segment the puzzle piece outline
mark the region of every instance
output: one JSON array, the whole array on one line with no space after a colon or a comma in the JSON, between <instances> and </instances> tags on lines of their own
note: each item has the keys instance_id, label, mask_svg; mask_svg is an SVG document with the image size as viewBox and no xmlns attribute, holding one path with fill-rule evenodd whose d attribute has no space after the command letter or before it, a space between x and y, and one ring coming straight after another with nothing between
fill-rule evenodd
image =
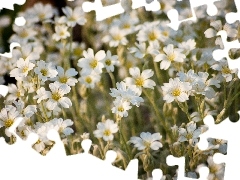
<instances>
[{"instance_id":1,"label":"puzzle piece outline","mask_svg":"<svg viewBox=\"0 0 240 180\"><path fill-rule=\"evenodd\" d=\"M124 179L131 180L137 180L138 164L138 160L136 159L131 160L126 169L124 170L118 168L112 165L112 162L117 158L117 153L111 150L107 151L105 160L102 160L88 153L91 147L92 141L88 139L83 140L81 144L85 152L79 154L67 156L63 144L57 131L52 129L48 133L47 137L56 143L46 156L41 155L31 147L38 139L38 134L32 133L28 136L27 140L23 140L16 134L15 130L20 123L24 119L20 116L9 129L9 132L13 134L16 138L16 142L12 145L7 144L2 136L0 139L1 148L0 151L0 159L5 163L1 163L0 167L2 171L1 177L6 177L10 180L17 178L29 180L32 179L32 176L28 176L23 173L27 166L29 172L34 174L41 169L44 164L44 173L40 173L35 179L39 180L45 177L47 173L48 178L55 178L59 179L64 178L74 179L79 178L101 179L105 179L109 180L114 179L120 180ZM63 171L68 172L72 172L71 174L58 171L62 168L62 164L68 164ZM18 163L14 164L13 162L22 162L20 167ZM94 168L95 173L88 173ZM8 167L12 165L11 169ZM13 171L15 173L9 173ZM57 176L55 172L58 172ZM78 171L81 170L81 173Z\"/></svg>"},{"instance_id":2,"label":"puzzle piece outline","mask_svg":"<svg viewBox=\"0 0 240 180\"><path fill-rule=\"evenodd\" d=\"M240 127L240 121L235 122L231 122L229 118L229 117L222 121L221 123L217 124L214 123L214 118L210 115L209 115L204 118L204 123L208 126L208 130L199 136L200 140L197 145L199 149L204 150L207 148L208 144L207 140L208 138L223 139L228 141L227 155L224 155L219 153L215 153L213 157L213 160L216 164L225 163L225 167L224 178L225 180L236 179L240 176L239 175L237 167L235 167L235 162L239 162L240 160L238 153L239 155L240 142L239 144L236 140L237 133ZM229 130L227 134L222 132ZM240 111L238 111L238 114L240 114Z\"/></svg>"},{"instance_id":3,"label":"puzzle piece outline","mask_svg":"<svg viewBox=\"0 0 240 180\"><path fill-rule=\"evenodd\" d=\"M238 78L240 78L240 58L232 60L229 56L229 51L232 49L240 48L240 44L238 40L239 39L232 41L227 41L227 32L225 30L221 30L216 34L217 36L220 35L224 46L224 49L218 49L214 50L212 54L214 59L217 61L221 60L221 59L225 58L227 59L229 68L232 69L232 70L237 68L238 70Z\"/></svg>"},{"instance_id":4,"label":"puzzle piece outline","mask_svg":"<svg viewBox=\"0 0 240 180\"><path fill-rule=\"evenodd\" d=\"M207 5L207 12L209 16L213 16L217 14L217 8L214 4L215 2L222 1L220 0L203 0L199 1L195 0L188 0L190 4L191 9L192 17L185 19L181 20L177 20L179 19L179 15L177 10L176 9L172 9L167 12L167 15L170 21L172 21L167 25L170 27L174 30L177 31L181 23L185 22L190 21L196 22L197 21L197 17L195 12L195 8L205 5ZM176 0L179 1L184 1L182 0Z\"/></svg>"}]
</instances>

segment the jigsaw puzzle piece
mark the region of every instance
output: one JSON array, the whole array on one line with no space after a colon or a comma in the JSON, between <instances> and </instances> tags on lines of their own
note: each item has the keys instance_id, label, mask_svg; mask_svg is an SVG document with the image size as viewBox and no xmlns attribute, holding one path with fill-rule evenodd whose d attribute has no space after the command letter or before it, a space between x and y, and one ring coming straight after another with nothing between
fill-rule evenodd
<instances>
[{"instance_id":1,"label":"jigsaw puzzle piece","mask_svg":"<svg viewBox=\"0 0 240 180\"><path fill-rule=\"evenodd\" d=\"M240 1L238 0L234 0L236 8L237 8L237 12L231 12L226 14L225 17L226 21L230 24L232 24L238 20L240 21Z\"/></svg>"},{"instance_id":2,"label":"jigsaw puzzle piece","mask_svg":"<svg viewBox=\"0 0 240 180\"><path fill-rule=\"evenodd\" d=\"M169 166L173 166L177 165L178 167L178 171L177 180L196 180L196 179L185 177L185 157L175 157L171 155L169 155L166 160L166 161ZM209 172L209 168L205 167L201 167L199 170L199 172L200 176L198 180L206 180L208 176Z\"/></svg>"},{"instance_id":3,"label":"jigsaw puzzle piece","mask_svg":"<svg viewBox=\"0 0 240 180\"><path fill-rule=\"evenodd\" d=\"M155 169L152 171L152 175L153 179L151 180L161 180L161 179L163 175L163 173L161 169Z\"/></svg>"},{"instance_id":4,"label":"jigsaw puzzle piece","mask_svg":"<svg viewBox=\"0 0 240 180\"><path fill-rule=\"evenodd\" d=\"M2 85L0 85L0 95L4 97L8 94L8 86Z\"/></svg>"},{"instance_id":5,"label":"jigsaw puzzle piece","mask_svg":"<svg viewBox=\"0 0 240 180\"><path fill-rule=\"evenodd\" d=\"M110 164L111 164L115 161L117 157L117 153L115 151L111 150L107 151L107 152L105 156L105 162L109 163Z\"/></svg>"},{"instance_id":6,"label":"jigsaw puzzle piece","mask_svg":"<svg viewBox=\"0 0 240 180\"><path fill-rule=\"evenodd\" d=\"M221 60L221 59L225 58L227 59L229 68L232 69L238 68L238 76L240 79L240 58L233 60L229 57L229 51L232 49L236 48L236 49L240 48L240 44L238 40L236 40L229 42L227 40L227 32L223 30L220 31L216 34L219 35L220 35L224 46L224 49L218 49L213 51L213 58L217 61Z\"/></svg>"},{"instance_id":7,"label":"jigsaw puzzle piece","mask_svg":"<svg viewBox=\"0 0 240 180\"><path fill-rule=\"evenodd\" d=\"M21 5L22 5L27 1L25 0L7 0L9 1L4 1L4 4L2 1L0 4L0 10L4 8L12 10L14 10L14 4Z\"/></svg>"},{"instance_id":8,"label":"jigsaw puzzle piece","mask_svg":"<svg viewBox=\"0 0 240 180\"><path fill-rule=\"evenodd\" d=\"M81 145L84 151L84 153L89 153L90 147L91 149L92 141L89 139L84 139L81 143Z\"/></svg>"},{"instance_id":9,"label":"jigsaw puzzle piece","mask_svg":"<svg viewBox=\"0 0 240 180\"><path fill-rule=\"evenodd\" d=\"M96 19L97 21L101 21L110 17L121 14L125 11L124 10L121 4L121 0L120 1L119 3L103 7L102 2L101 0L96 0L93 2L85 2L82 4L82 8L84 12L96 11Z\"/></svg>"},{"instance_id":10,"label":"jigsaw puzzle piece","mask_svg":"<svg viewBox=\"0 0 240 180\"><path fill-rule=\"evenodd\" d=\"M132 9L136 9L144 6L147 11L156 11L160 10L161 7L159 2L157 0L153 0L150 2L145 1L147 0L132 0Z\"/></svg>"},{"instance_id":11,"label":"jigsaw puzzle piece","mask_svg":"<svg viewBox=\"0 0 240 180\"><path fill-rule=\"evenodd\" d=\"M170 27L174 30L178 30L180 24L187 21L191 21L196 22L197 19L195 11L195 8L200 6L207 5L207 12L209 16L213 16L217 14L218 11L216 5L214 3L222 0L200 0L202 1L194 0L188 0L190 3L192 15L192 17L183 20L179 20L179 14L177 10L176 9L172 9L167 12L167 15L170 21L172 21L167 25ZM184 1L182 0L177 0L180 1Z\"/></svg>"},{"instance_id":12,"label":"jigsaw puzzle piece","mask_svg":"<svg viewBox=\"0 0 240 180\"><path fill-rule=\"evenodd\" d=\"M227 118L220 123L218 124L214 124L214 120L212 116L209 115L204 118L204 123L208 126L208 130L199 136L200 140L198 144L198 147L203 150L205 149L207 140L208 138L223 139L228 141L227 150L227 155L223 155L219 153L216 153L213 157L214 162L218 164L221 163L226 163L224 177L224 179L238 179L239 177L238 167L235 163L240 161L239 152L240 146L240 142L236 140L236 137L238 137L238 133L240 128L240 121L235 122L231 122L229 118ZM238 114L240 114L240 111L238 111ZM226 132L228 133L223 133Z\"/></svg>"},{"instance_id":13,"label":"jigsaw puzzle piece","mask_svg":"<svg viewBox=\"0 0 240 180\"><path fill-rule=\"evenodd\" d=\"M54 146L51 149L46 155L48 157L53 158L57 158L66 156L66 153L64 145L61 140L59 134L56 130L52 129L48 131L47 137L48 139L55 142Z\"/></svg>"},{"instance_id":14,"label":"jigsaw puzzle piece","mask_svg":"<svg viewBox=\"0 0 240 180\"><path fill-rule=\"evenodd\" d=\"M0 53L0 57L1 56L9 58L12 58L12 52L15 47L20 47L20 44L15 42L14 42L10 44L10 52L6 53L6 52L3 54Z\"/></svg>"}]
</instances>

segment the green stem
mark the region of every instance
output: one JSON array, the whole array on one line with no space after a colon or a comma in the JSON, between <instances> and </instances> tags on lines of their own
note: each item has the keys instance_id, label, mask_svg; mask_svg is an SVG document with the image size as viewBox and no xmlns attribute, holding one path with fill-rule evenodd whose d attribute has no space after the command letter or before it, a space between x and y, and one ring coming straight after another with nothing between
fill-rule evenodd
<instances>
[{"instance_id":1,"label":"green stem","mask_svg":"<svg viewBox=\"0 0 240 180\"><path fill-rule=\"evenodd\" d=\"M116 83L114 75L112 72L110 72L108 73L111 79L113 89L114 88L116 88Z\"/></svg>"},{"instance_id":2,"label":"green stem","mask_svg":"<svg viewBox=\"0 0 240 180\"><path fill-rule=\"evenodd\" d=\"M62 111L64 119L67 119L67 117L66 113L62 107Z\"/></svg>"},{"instance_id":3,"label":"green stem","mask_svg":"<svg viewBox=\"0 0 240 180\"><path fill-rule=\"evenodd\" d=\"M240 92L238 93L231 98L231 97L226 98L224 102L224 105L222 110L219 114L216 119L216 124L220 123L222 120L222 119L226 112L228 108L232 103L240 94ZM229 93L227 94L231 95L232 91L234 88L234 84L233 84L230 89Z\"/></svg>"},{"instance_id":4,"label":"green stem","mask_svg":"<svg viewBox=\"0 0 240 180\"><path fill-rule=\"evenodd\" d=\"M159 82L159 84L163 84L163 80L161 76L159 67L158 66L157 62L154 61L154 60L153 58L154 70L155 68L156 75Z\"/></svg>"},{"instance_id":5,"label":"green stem","mask_svg":"<svg viewBox=\"0 0 240 180\"><path fill-rule=\"evenodd\" d=\"M157 118L157 122L159 130L160 132L161 127L160 129L162 123L162 125L163 127L166 132L169 132L169 128L168 130L167 125L160 113L156 103L154 99L155 98L150 97L148 93L147 93L145 89L143 89L143 92L148 99L152 105L155 111L155 113L158 119ZM166 134L169 134L170 139L173 140L173 138L171 132ZM160 121L161 123L160 125Z\"/></svg>"},{"instance_id":6,"label":"green stem","mask_svg":"<svg viewBox=\"0 0 240 180\"><path fill-rule=\"evenodd\" d=\"M190 123L192 121L190 115L188 111L188 106L186 102L182 103L178 101L176 101L178 105L185 114L186 114L189 121Z\"/></svg>"},{"instance_id":7,"label":"green stem","mask_svg":"<svg viewBox=\"0 0 240 180\"><path fill-rule=\"evenodd\" d=\"M132 159L131 152L128 146L123 134L122 131L123 127L122 129L122 122L120 119L118 122L120 127L119 131L120 137L120 142L122 140L124 146L127 152L128 157L128 161L130 161Z\"/></svg>"},{"instance_id":8,"label":"green stem","mask_svg":"<svg viewBox=\"0 0 240 180\"><path fill-rule=\"evenodd\" d=\"M76 129L76 131L80 133L81 132L83 132L83 127L82 127L84 124L81 114L79 112L79 108L80 110L79 106L78 97L76 90L76 86L72 88L73 92L72 90L73 94L73 98L75 105L74 109L76 116L74 117L75 121L74 121Z\"/></svg>"},{"instance_id":9,"label":"green stem","mask_svg":"<svg viewBox=\"0 0 240 180\"><path fill-rule=\"evenodd\" d=\"M44 118L45 118L44 122L48 122L49 120L47 116L46 110L44 106L42 100L40 104L41 104L42 111L43 109Z\"/></svg>"}]
</instances>

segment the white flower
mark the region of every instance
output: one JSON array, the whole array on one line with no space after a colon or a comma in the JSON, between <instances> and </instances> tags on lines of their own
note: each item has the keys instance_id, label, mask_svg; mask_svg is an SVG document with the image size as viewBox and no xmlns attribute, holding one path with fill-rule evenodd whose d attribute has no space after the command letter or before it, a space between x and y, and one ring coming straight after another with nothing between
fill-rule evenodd
<instances>
[{"instance_id":1,"label":"white flower","mask_svg":"<svg viewBox=\"0 0 240 180\"><path fill-rule=\"evenodd\" d=\"M221 75L225 78L226 82L230 82L231 81L233 77L233 73L236 73L237 71L237 69L229 69L228 65L227 60L223 60L225 59L218 61L217 63L211 66L211 68L220 72L221 72Z\"/></svg>"},{"instance_id":2,"label":"white flower","mask_svg":"<svg viewBox=\"0 0 240 180\"><path fill-rule=\"evenodd\" d=\"M15 77L17 79L20 77L25 77L27 76L29 71L32 70L35 65L36 64L34 64L30 62L29 61L28 59L24 60L25 59L21 58L17 61L17 68L13 69L10 73L11 78L12 77Z\"/></svg>"},{"instance_id":3,"label":"white flower","mask_svg":"<svg viewBox=\"0 0 240 180\"><path fill-rule=\"evenodd\" d=\"M109 43L109 46L112 47L116 47L120 45L126 45L128 43L128 39L127 41L126 36L127 32L125 30L121 30L117 27L112 27L109 31L109 35L104 36L102 40L105 43Z\"/></svg>"},{"instance_id":4,"label":"white flower","mask_svg":"<svg viewBox=\"0 0 240 180\"><path fill-rule=\"evenodd\" d=\"M133 47L129 48L129 52L132 53L134 53L134 56L141 59L141 58L145 58L144 57L147 53L146 43L144 42L140 43L135 43L136 47Z\"/></svg>"},{"instance_id":5,"label":"white flower","mask_svg":"<svg viewBox=\"0 0 240 180\"><path fill-rule=\"evenodd\" d=\"M186 73L181 72L177 73L177 76L179 76L180 81L185 82L189 82L191 84L198 78L197 74L194 73L194 70L191 69Z\"/></svg>"},{"instance_id":6,"label":"white flower","mask_svg":"<svg viewBox=\"0 0 240 180\"><path fill-rule=\"evenodd\" d=\"M88 88L89 88L93 89L95 86L97 82L98 84L99 80L100 82L101 76L93 71L91 74L87 75L82 75L78 80L78 81Z\"/></svg>"},{"instance_id":7,"label":"white flower","mask_svg":"<svg viewBox=\"0 0 240 180\"><path fill-rule=\"evenodd\" d=\"M140 135L140 137L131 137L129 142L133 143L134 145L134 147L138 148L138 150L150 149L151 148L153 150L157 150L162 147L161 141L160 143L159 141L161 140L162 136L161 137L160 133L156 133L152 134L148 132L142 132Z\"/></svg>"},{"instance_id":8,"label":"white flower","mask_svg":"<svg viewBox=\"0 0 240 180\"><path fill-rule=\"evenodd\" d=\"M83 139L89 139L89 133L84 132L82 135L79 136Z\"/></svg>"},{"instance_id":9,"label":"white flower","mask_svg":"<svg viewBox=\"0 0 240 180\"><path fill-rule=\"evenodd\" d=\"M104 66L102 62L102 61L106 56L105 52L102 50L98 51L94 56L94 52L93 49L89 48L88 49L88 50L83 52L83 54L84 58L79 59L77 65L82 68L81 73L81 75L87 75L91 74L92 71L94 71L99 74L102 73L102 69Z\"/></svg>"},{"instance_id":10,"label":"white flower","mask_svg":"<svg viewBox=\"0 0 240 180\"><path fill-rule=\"evenodd\" d=\"M64 70L61 66L57 66L57 71L58 73L57 77L56 77L51 80L56 81L57 81L62 84L65 84L71 86L76 86L74 85L78 82L77 79L73 78L73 76L75 76L79 73L73 68L68 69L65 73Z\"/></svg>"},{"instance_id":11,"label":"white flower","mask_svg":"<svg viewBox=\"0 0 240 180\"><path fill-rule=\"evenodd\" d=\"M189 99L188 96L189 96L188 93L191 89L193 87L191 87L189 82L181 82L178 78L172 79L172 77L169 81L169 83L164 83L164 86L161 87L163 91L163 98L167 103L171 103L172 101L176 100L180 102L183 102Z\"/></svg>"},{"instance_id":12,"label":"white flower","mask_svg":"<svg viewBox=\"0 0 240 180\"><path fill-rule=\"evenodd\" d=\"M41 60L37 62L37 66L34 70L34 72L38 75L39 79L40 79L44 82L50 78L52 78L56 77L58 73L54 66L53 66L51 62L49 63L47 63L42 60Z\"/></svg>"},{"instance_id":13,"label":"white flower","mask_svg":"<svg viewBox=\"0 0 240 180\"><path fill-rule=\"evenodd\" d=\"M206 178L209 180L224 180L224 176L225 166L222 162L222 164L215 164L213 160L213 157L211 156L209 156L207 160L208 167L210 172L209 173L208 177ZM198 166L196 171L199 172L199 169L204 166L206 165L202 164Z\"/></svg>"},{"instance_id":14,"label":"white flower","mask_svg":"<svg viewBox=\"0 0 240 180\"><path fill-rule=\"evenodd\" d=\"M17 48L18 49L13 49L12 56L13 56L12 58L17 60L21 58L26 59L24 60L28 60L33 63L34 62L40 58L40 53L42 52L42 48L37 47L33 47L33 45L31 44L27 44L23 46L22 45L21 49Z\"/></svg>"},{"instance_id":15,"label":"white flower","mask_svg":"<svg viewBox=\"0 0 240 180\"><path fill-rule=\"evenodd\" d=\"M17 100L19 101L14 101L13 103L16 107L18 112L25 117L28 118L32 117L34 114L35 113L37 112L37 106L35 105L29 105L26 107L25 108L25 103L21 100Z\"/></svg>"},{"instance_id":16,"label":"white flower","mask_svg":"<svg viewBox=\"0 0 240 180\"><path fill-rule=\"evenodd\" d=\"M47 98L49 97L51 93L52 92L46 91L44 87L42 87L36 91L37 93L38 94L34 96L33 99L38 99L37 102L38 103L39 103L43 100L49 99Z\"/></svg>"},{"instance_id":17,"label":"white flower","mask_svg":"<svg viewBox=\"0 0 240 180\"><path fill-rule=\"evenodd\" d=\"M49 110L53 110L59 103L62 107L66 108L70 108L68 107L72 106L72 103L70 99L66 97L63 97L64 95L69 93L71 89L69 86L61 84L57 82L56 82L48 84L50 89L51 89L51 94L49 94L48 101L46 102L46 106Z\"/></svg>"},{"instance_id":18,"label":"white flower","mask_svg":"<svg viewBox=\"0 0 240 180\"><path fill-rule=\"evenodd\" d=\"M67 18L67 24L69 27L73 27L77 25L75 24L84 25L86 23L86 19L84 17L84 13L81 7L79 6L75 7L74 10L70 7L67 6L62 9Z\"/></svg>"},{"instance_id":19,"label":"white flower","mask_svg":"<svg viewBox=\"0 0 240 180\"><path fill-rule=\"evenodd\" d=\"M200 128L196 129L196 123L193 121L192 121L188 123L186 129L183 128L179 128L179 137L178 141L180 142L189 141L190 145L195 146L195 145L198 141L198 139L197 139L201 133L201 129Z\"/></svg>"},{"instance_id":20,"label":"white flower","mask_svg":"<svg viewBox=\"0 0 240 180\"><path fill-rule=\"evenodd\" d=\"M113 102L114 106L111 110L112 110L112 113L114 113L121 117L126 117L128 116L128 112L127 111L133 107L129 105L131 104L130 103L126 101L122 101L122 100L117 99Z\"/></svg>"},{"instance_id":21,"label":"white flower","mask_svg":"<svg viewBox=\"0 0 240 180\"><path fill-rule=\"evenodd\" d=\"M34 22L43 21L45 21L51 19L54 15L54 8L49 4L43 5L45 4L39 3L35 3L33 7L30 9L29 10L28 14L30 15L31 13L31 16L30 17L34 18ZM28 19L32 20L30 18Z\"/></svg>"},{"instance_id":22,"label":"white flower","mask_svg":"<svg viewBox=\"0 0 240 180\"><path fill-rule=\"evenodd\" d=\"M222 30L225 30L227 33L229 37L233 37L233 38L237 36L238 32L237 29L235 29L229 25L227 24L226 23L223 27L221 20L217 20L210 23L211 24L209 25L213 27L214 28L211 28L207 29L204 33L206 38L210 38L215 37L218 32ZM220 37L217 37L215 43L216 45L220 45L221 48L223 48L223 46L222 41Z\"/></svg>"},{"instance_id":23,"label":"white flower","mask_svg":"<svg viewBox=\"0 0 240 180\"><path fill-rule=\"evenodd\" d=\"M135 68L130 68L129 71L130 75L132 75L132 78L129 77L125 78L125 81L127 85L136 85L137 89L138 87L140 91L142 91L142 87L145 88L155 89L154 88L155 85L156 87L156 83L153 80L149 79L149 78L153 76L154 72L150 69L147 69L140 73L140 69L137 67L133 67Z\"/></svg>"},{"instance_id":24,"label":"white flower","mask_svg":"<svg viewBox=\"0 0 240 180\"><path fill-rule=\"evenodd\" d=\"M130 15L128 14L121 14L119 18L115 18L112 23L112 26L116 26L118 27L126 32L126 34L130 34L134 32L135 30L135 26L139 21L139 17L138 19L136 11L131 11Z\"/></svg>"},{"instance_id":25,"label":"white flower","mask_svg":"<svg viewBox=\"0 0 240 180\"><path fill-rule=\"evenodd\" d=\"M48 140L47 135L48 131L54 128L52 124L50 123L43 123L45 124L37 122L34 126L34 131L39 137L38 141L33 145L34 149L38 151L39 152L43 151L45 149L46 145L52 145L52 142Z\"/></svg>"},{"instance_id":26,"label":"white flower","mask_svg":"<svg viewBox=\"0 0 240 180\"><path fill-rule=\"evenodd\" d=\"M145 24L142 28L137 35L137 40L140 42L147 42L145 41L152 42L158 40L162 39L161 38L161 32L159 28L155 25Z\"/></svg>"},{"instance_id":27,"label":"white flower","mask_svg":"<svg viewBox=\"0 0 240 180\"><path fill-rule=\"evenodd\" d=\"M154 56L154 57L159 54L161 54L162 50L162 46L161 46L159 41L152 41L154 42L150 42L148 47L147 50L149 53L150 54Z\"/></svg>"},{"instance_id":28,"label":"white flower","mask_svg":"<svg viewBox=\"0 0 240 180\"><path fill-rule=\"evenodd\" d=\"M14 84L10 84L8 85L9 91L9 95L7 97L7 101L13 101L17 99L18 98L23 97L25 92L23 88L19 82L18 80L17 86Z\"/></svg>"},{"instance_id":29,"label":"white flower","mask_svg":"<svg viewBox=\"0 0 240 180\"><path fill-rule=\"evenodd\" d=\"M17 107L15 107L11 105L10 105L8 106L7 106L1 110L0 115L0 128L4 126L8 129L10 127L11 127L16 120L17 117L19 117L19 113L16 108Z\"/></svg>"},{"instance_id":30,"label":"white flower","mask_svg":"<svg viewBox=\"0 0 240 180\"><path fill-rule=\"evenodd\" d=\"M131 103L134 105L139 106L141 102L145 102L144 101L142 97L140 97L141 92L139 90L135 85L129 86L127 86L127 84L123 82L119 82L121 83L116 83L116 89L114 88L109 89L111 90L110 96L111 95L112 97L119 98L121 100L130 102Z\"/></svg>"},{"instance_id":31,"label":"white flower","mask_svg":"<svg viewBox=\"0 0 240 180\"><path fill-rule=\"evenodd\" d=\"M73 121L69 119L64 120L61 118L55 118L50 121L49 122L53 124L55 126L54 129L57 129L60 134L61 132L61 136L63 134L62 138L63 137L67 136L73 133L74 132L72 128L68 127L73 125Z\"/></svg>"},{"instance_id":32,"label":"white flower","mask_svg":"<svg viewBox=\"0 0 240 180\"><path fill-rule=\"evenodd\" d=\"M55 28L55 32L52 37L54 39L52 40L59 41L61 39L67 39L65 38L70 37L70 33L68 31L68 27L64 25L56 25Z\"/></svg>"},{"instance_id":33,"label":"white flower","mask_svg":"<svg viewBox=\"0 0 240 180\"><path fill-rule=\"evenodd\" d=\"M9 41L12 42L18 42L20 44L28 44L26 43L30 40L34 40L36 35L37 35L37 33L32 27L26 26L21 26L21 27L14 24L13 27L14 32L17 32L11 36Z\"/></svg>"},{"instance_id":34,"label":"white flower","mask_svg":"<svg viewBox=\"0 0 240 180\"><path fill-rule=\"evenodd\" d=\"M107 72L113 72L114 70L114 65L119 65L120 61L119 63L118 57L117 55L113 55L112 57L111 52L111 51L108 50L106 56L102 61L104 65L105 69L106 67Z\"/></svg>"},{"instance_id":35,"label":"white flower","mask_svg":"<svg viewBox=\"0 0 240 180\"><path fill-rule=\"evenodd\" d=\"M114 123L114 121L109 119L108 119L104 122L99 122L97 125L97 130L96 130L93 132L95 137L99 138L103 138L105 141L109 141L113 140L114 136L112 135L117 132L118 132L118 127L117 123Z\"/></svg>"},{"instance_id":36,"label":"white flower","mask_svg":"<svg viewBox=\"0 0 240 180\"><path fill-rule=\"evenodd\" d=\"M215 92L213 88L211 86L213 85L218 88L220 87L219 82L219 81L213 78L210 78L208 81L207 79L209 75L208 73L204 72L198 72L198 77L192 84L192 89L193 93L200 94L204 95L205 96L209 99L211 99L215 97Z\"/></svg>"},{"instance_id":37,"label":"white flower","mask_svg":"<svg viewBox=\"0 0 240 180\"><path fill-rule=\"evenodd\" d=\"M191 52L190 51L196 48L196 43L194 39L190 39L186 41L179 44L178 43L178 48L183 49L183 50L182 54L183 52L186 56L187 55Z\"/></svg>"},{"instance_id":38,"label":"white flower","mask_svg":"<svg viewBox=\"0 0 240 180\"><path fill-rule=\"evenodd\" d=\"M185 55L181 53L182 51L181 49L175 48L174 47L172 44L167 45L169 46L163 48L163 52L164 50L165 54L160 54L155 57L154 61L157 62L161 61L160 68L161 69L167 70L172 62L183 62L186 57Z\"/></svg>"}]
</instances>

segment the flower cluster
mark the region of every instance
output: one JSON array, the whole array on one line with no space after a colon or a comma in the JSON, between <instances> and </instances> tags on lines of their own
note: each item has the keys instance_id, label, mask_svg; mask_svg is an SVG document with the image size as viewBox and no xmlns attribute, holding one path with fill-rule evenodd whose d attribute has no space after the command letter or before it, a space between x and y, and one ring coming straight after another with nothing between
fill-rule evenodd
<instances>
[{"instance_id":1,"label":"flower cluster","mask_svg":"<svg viewBox=\"0 0 240 180\"><path fill-rule=\"evenodd\" d=\"M60 10L49 4L36 3L18 14L26 19L26 24L21 27L12 24L13 32L8 39L8 43L17 42L22 46L13 49L12 57L0 57L0 84L6 84L10 90L5 98L0 97L0 134L4 134L8 143L13 144L15 139L8 130L19 116L24 118L16 131L19 136L26 138L30 132L38 133L39 139L32 147L44 156L55 144L46 137L47 131L54 129L58 131L69 154L83 152L79 141L89 138L93 141L92 154L104 159L107 151L111 149L119 153L114 165L125 169L130 159L137 158L141 161L139 165L139 179L150 179L152 170L160 167L164 175L162 179L175 179L177 172L166 165L166 156L171 155L177 157L186 156L186 175L193 178L198 178L197 174L199 167L207 165L210 169L209 179L221 180L225 165L215 165L212 161L213 154L217 152L227 154L227 142L219 139L209 139L209 148L204 151L199 150L197 146L200 135L208 129L203 122L204 116L213 115L217 124L230 115L232 120L237 120L236 112L238 111L240 85L236 69L230 69L226 59L218 61L213 60L212 53L216 46L223 46L220 38L215 35L221 30L227 31L229 41L239 39L239 29L236 24L229 25L221 20L225 18L226 9L231 8L231 3L227 1L215 2L220 14L210 18L206 14L204 8L196 8L197 18L197 24L187 20L176 32L168 26L167 11L173 8L177 8L182 19L188 17L189 13L186 2L177 3L173 0L161 0L161 10L156 12L147 12L144 7L132 10L130 0L122 3L126 12L99 22L95 22L95 15L91 13L84 14L82 7L83 0L67 1L67 6ZM8 16L0 16L0 35L5 36L4 29L11 24ZM0 36L0 52L8 51L4 46L6 37ZM233 59L239 57L239 50L231 49L228 55ZM104 0L106 4L118 3L117 0Z\"/></svg>"}]
</instances>

